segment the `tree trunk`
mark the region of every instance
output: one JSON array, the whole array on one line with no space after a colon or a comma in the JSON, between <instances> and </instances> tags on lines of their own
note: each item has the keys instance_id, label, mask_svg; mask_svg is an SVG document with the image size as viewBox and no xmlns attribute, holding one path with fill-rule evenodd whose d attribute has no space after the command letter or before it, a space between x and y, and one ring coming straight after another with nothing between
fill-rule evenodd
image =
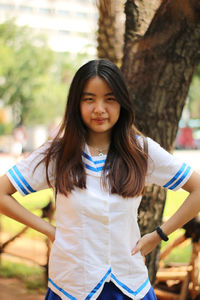
<instances>
[{"instance_id":1,"label":"tree trunk","mask_svg":"<svg viewBox=\"0 0 200 300\"><path fill-rule=\"evenodd\" d=\"M162 216L164 208L166 197L166 191L162 188L156 185L146 187L145 192L141 204L139 208L139 215L138 219L141 232L142 235L154 231L156 227L162 223ZM160 243L150 254L146 256L145 262L148 268L150 281L154 283L156 276L157 268L160 256Z\"/></svg>"},{"instance_id":2,"label":"tree trunk","mask_svg":"<svg viewBox=\"0 0 200 300\"><path fill-rule=\"evenodd\" d=\"M199 0L163 0L144 36L136 40L136 35L132 33L133 24L135 24L138 6L135 4L143 1L135 1L127 0L125 9L127 17L125 36L125 42L122 70L129 88L135 111L136 120L136 124L140 130L158 142L168 151L172 151L174 142L177 132L178 124L187 95L189 87L194 70L200 59L200 4ZM154 186L148 188L146 194L141 203L139 217L142 234L146 232L151 232L158 225L162 222L162 215L165 202L165 192L159 187ZM158 254L158 248L146 258L151 281L154 282L156 271L156 265Z\"/></svg>"},{"instance_id":3,"label":"tree trunk","mask_svg":"<svg viewBox=\"0 0 200 300\"><path fill-rule=\"evenodd\" d=\"M97 43L98 41L97 49L99 58L104 58L108 59L120 67L123 53L125 16L123 13L123 5L122 1L118 0L99 0L99 6L98 4L99 12L98 28Z\"/></svg>"},{"instance_id":4,"label":"tree trunk","mask_svg":"<svg viewBox=\"0 0 200 300\"><path fill-rule=\"evenodd\" d=\"M125 46L126 49L129 44L129 41L131 46L136 39L136 41L140 38L142 38L150 24L155 13L155 12L160 4L160 0L150 0L152 1L146 0L127 0L125 8L126 20L126 25Z\"/></svg>"}]
</instances>

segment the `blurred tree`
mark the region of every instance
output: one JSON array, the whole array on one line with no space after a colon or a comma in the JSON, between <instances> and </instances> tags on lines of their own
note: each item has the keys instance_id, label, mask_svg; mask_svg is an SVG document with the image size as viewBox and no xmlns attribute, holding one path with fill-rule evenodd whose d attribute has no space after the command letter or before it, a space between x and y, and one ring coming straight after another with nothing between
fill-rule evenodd
<instances>
[{"instance_id":1,"label":"blurred tree","mask_svg":"<svg viewBox=\"0 0 200 300\"><path fill-rule=\"evenodd\" d=\"M158 142L169 151L173 150L174 141L177 133L179 120L180 119L194 71L200 60L200 20L199 16L200 10L200 4L199 0L154 0L150 1L144 0L127 0L125 4L125 12L126 18L125 35L124 42L121 38L121 43L124 47L122 65L122 71L126 79L134 107L136 124L140 130ZM139 221L142 234L153 231L162 221L162 215L166 197L166 193L163 189L156 186L151 186L147 190L145 195L141 203L139 215ZM159 253L159 246L146 259L151 281L155 280L157 264ZM102 1L100 8L99 31L106 32L105 26L102 21L104 15L106 21L106 14L109 15L110 9L110 5L115 1ZM116 54L109 55L107 48L109 48L108 42L102 42L103 39L98 39L98 47L101 51L98 57L102 57L102 48L106 48L103 56L115 62L114 58ZM118 34L116 26L112 33L114 42ZM111 32L112 23L107 22L107 30ZM104 34L104 40L111 40L108 35ZM117 13L114 18L116 24ZM105 10L107 4L107 13Z\"/></svg>"},{"instance_id":2,"label":"blurred tree","mask_svg":"<svg viewBox=\"0 0 200 300\"><path fill-rule=\"evenodd\" d=\"M106 58L121 67L121 63L123 52L123 45L122 40L123 42L124 28L124 21L125 17L123 13L123 7L124 1L118 0L99 0L98 3L99 16L98 23L97 41L98 41L97 47L98 57L101 58Z\"/></svg>"},{"instance_id":3,"label":"blurred tree","mask_svg":"<svg viewBox=\"0 0 200 300\"><path fill-rule=\"evenodd\" d=\"M189 95L188 108L190 113L190 117L194 119L200 119L200 88L199 90L200 84L200 66L198 66L197 70L194 75L192 81L191 86L190 84Z\"/></svg>"},{"instance_id":4,"label":"blurred tree","mask_svg":"<svg viewBox=\"0 0 200 300\"><path fill-rule=\"evenodd\" d=\"M39 91L42 85L41 80L44 74L47 74L53 62L53 52L48 47L46 41L43 36L35 35L33 33L28 27L19 27L15 25L13 20L0 24L0 53L1 57L0 68L0 97L6 105L12 105L15 118L17 122L21 120L26 121L27 115L34 100L34 94Z\"/></svg>"},{"instance_id":5,"label":"blurred tree","mask_svg":"<svg viewBox=\"0 0 200 300\"><path fill-rule=\"evenodd\" d=\"M67 52L61 53L54 53L54 60L51 65L49 72L41 75L39 79L40 84L40 88L35 90L33 94L34 101L29 104L29 110L26 115L28 120L29 124L43 123L47 124L55 119L61 118L63 116L63 112L65 108L66 102L67 97L68 87L71 82L73 75L79 66L88 58L88 54L84 52L83 53L73 54Z\"/></svg>"},{"instance_id":6,"label":"blurred tree","mask_svg":"<svg viewBox=\"0 0 200 300\"><path fill-rule=\"evenodd\" d=\"M171 0L155 1L154 10L148 1L142 0L127 0L125 9L126 17L125 43L122 70L129 88L135 111L136 123L140 130L158 142L168 151L172 151L178 128L178 123L180 119L194 71L200 60L200 4L199 0ZM147 190L141 204L139 217L142 234L153 231L162 221L162 214L165 202L166 194L164 190L156 186L150 186ZM158 248L147 256L146 260L150 273L150 278L153 283L156 273L156 264L159 252ZM144 7L146 7L152 17L152 21L142 30L138 38L137 28L142 28L138 21L143 22Z\"/></svg>"},{"instance_id":7,"label":"blurred tree","mask_svg":"<svg viewBox=\"0 0 200 300\"><path fill-rule=\"evenodd\" d=\"M27 27L20 27L15 24L14 20L9 20L4 23L0 24L0 54L1 58L0 63L0 98L4 105L12 106L15 124L22 121L26 124L32 124L43 123L47 124L56 118L63 115L63 110L65 106L67 90L67 86L71 80L73 74L75 70L87 57L87 53L81 53L77 55L73 55L69 53L55 53L48 46L46 38L42 35L35 34L34 31Z\"/></svg>"}]
</instances>

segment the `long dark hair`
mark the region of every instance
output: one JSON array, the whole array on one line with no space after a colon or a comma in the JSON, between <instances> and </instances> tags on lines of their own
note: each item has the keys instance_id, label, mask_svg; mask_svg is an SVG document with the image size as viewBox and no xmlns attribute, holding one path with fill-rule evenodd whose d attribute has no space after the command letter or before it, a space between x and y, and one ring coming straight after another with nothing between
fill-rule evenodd
<instances>
[{"instance_id":1,"label":"long dark hair","mask_svg":"<svg viewBox=\"0 0 200 300\"><path fill-rule=\"evenodd\" d=\"M132 104L121 72L114 64L107 60L102 59L100 60L92 60L81 67L76 73L71 84L64 116L60 129L56 137L54 138L45 154L43 161L46 166L47 183L51 186L48 174L48 169L51 159L55 160L55 186L58 192L67 195L77 186L81 189L86 188L86 174L81 155L87 136L87 129L82 120L80 110L80 102L83 90L87 80L93 77L98 76L105 80L110 87L121 107L119 119L112 129L110 146L107 157L102 177L105 185L108 181L110 192L118 194L124 197L131 197L140 195L143 192L147 167L147 157L138 141L137 135L140 134L134 125L134 116ZM104 171L108 168L108 172Z\"/></svg>"}]
</instances>

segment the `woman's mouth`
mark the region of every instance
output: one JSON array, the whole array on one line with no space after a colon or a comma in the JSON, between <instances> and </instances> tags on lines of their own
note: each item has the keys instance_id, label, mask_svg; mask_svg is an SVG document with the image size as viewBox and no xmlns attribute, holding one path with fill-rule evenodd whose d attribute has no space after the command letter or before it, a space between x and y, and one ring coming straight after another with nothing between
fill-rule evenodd
<instances>
[{"instance_id":1,"label":"woman's mouth","mask_svg":"<svg viewBox=\"0 0 200 300\"><path fill-rule=\"evenodd\" d=\"M92 120L98 124L102 124L107 120L104 118L96 118Z\"/></svg>"}]
</instances>

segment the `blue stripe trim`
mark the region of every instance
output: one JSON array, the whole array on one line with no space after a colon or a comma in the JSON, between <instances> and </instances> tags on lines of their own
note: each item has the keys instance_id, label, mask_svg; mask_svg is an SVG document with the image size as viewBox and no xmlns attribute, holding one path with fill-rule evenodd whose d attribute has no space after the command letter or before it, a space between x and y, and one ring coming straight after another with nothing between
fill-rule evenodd
<instances>
[{"instance_id":1,"label":"blue stripe trim","mask_svg":"<svg viewBox=\"0 0 200 300\"><path fill-rule=\"evenodd\" d=\"M106 160L105 159L103 160L98 160L96 161L91 158L93 157L91 157L87 154L83 152L82 153L83 157L84 157L95 164L98 164L105 163Z\"/></svg>"},{"instance_id":2,"label":"blue stripe trim","mask_svg":"<svg viewBox=\"0 0 200 300\"><path fill-rule=\"evenodd\" d=\"M178 186L186 177L191 169L191 168L192 167L188 166L184 173L178 181L168 189L172 190Z\"/></svg>"},{"instance_id":3,"label":"blue stripe trim","mask_svg":"<svg viewBox=\"0 0 200 300\"><path fill-rule=\"evenodd\" d=\"M93 162L92 158L87 154L84 152L82 152L82 155L89 160Z\"/></svg>"},{"instance_id":4,"label":"blue stripe trim","mask_svg":"<svg viewBox=\"0 0 200 300\"><path fill-rule=\"evenodd\" d=\"M100 160L98 161L93 161L96 165L99 164L103 163L104 165L106 160Z\"/></svg>"},{"instance_id":5,"label":"blue stripe trim","mask_svg":"<svg viewBox=\"0 0 200 300\"><path fill-rule=\"evenodd\" d=\"M90 293L85 299L86 300L92 299L91 298L103 284L106 279L111 272L111 268L110 268L105 275L101 280Z\"/></svg>"},{"instance_id":6,"label":"blue stripe trim","mask_svg":"<svg viewBox=\"0 0 200 300\"><path fill-rule=\"evenodd\" d=\"M88 169L93 171L97 173L98 172L102 171L104 168L104 166L100 167L97 167L95 168L85 163L84 164L87 169Z\"/></svg>"},{"instance_id":7,"label":"blue stripe trim","mask_svg":"<svg viewBox=\"0 0 200 300\"><path fill-rule=\"evenodd\" d=\"M50 279L48 279L51 284L66 296L70 299L73 300L78 300L71 295L61 288L56 284L49 278Z\"/></svg>"},{"instance_id":8,"label":"blue stripe trim","mask_svg":"<svg viewBox=\"0 0 200 300\"><path fill-rule=\"evenodd\" d=\"M135 291L133 291L124 284L117 279L113 274L111 274L111 278L115 280L116 282L117 283L125 290L127 291L131 294L135 296L142 291L149 282L149 278L147 278L147 280Z\"/></svg>"},{"instance_id":9,"label":"blue stripe trim","mask_svg":"<svg viewBox=\"0 0 200 300\"><path fill-rule=\"evenodd\" d=\"M33 192L37 192L36 191L32 189L32 188L23 176L19 170L16 165L13 167L13 169L18 176L21 180L24 185L26 186L29 191L33 193Z\"/></svg>"},{"instance_id":10,"label":"blue stripe trim","mask_svg":"<svg viewBox=\"0 0 200 300\"><path fill-rule=\"evenodd\" d=\"M176 181L179 176L183 171L185 169L186 165L184 162L179 170L172 179L163 186L165 188L166 188L170 185L175 181Z\"/></svg>"},{"instance_id":11,"label":"blue stripe trim","mask_svg":"<svg viewBox=\"0 0 200 300\"><path fill-rule=\"evenodd\" d=\"M29 193L24 187L20 181L19 180L14 173L12 169L11 168L8 172L14 180L18 186L23 192L25 195L28 195Z\"/></svg>"}]
</instances>

